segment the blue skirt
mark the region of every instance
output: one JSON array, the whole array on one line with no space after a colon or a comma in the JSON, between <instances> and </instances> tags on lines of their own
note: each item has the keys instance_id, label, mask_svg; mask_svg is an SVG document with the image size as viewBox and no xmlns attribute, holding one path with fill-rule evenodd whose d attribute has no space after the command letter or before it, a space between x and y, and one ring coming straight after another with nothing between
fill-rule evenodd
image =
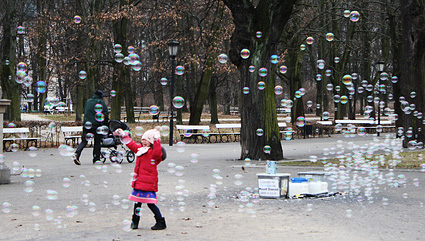
<instances>
[{"instance_id":1,"label":"blue skirt","mask_svg":"<svg viewBox=\"0 0 425 241\"><path fill-rule=\"evenodd\" d=\"M157 197L156 192L150 191L146 191L135 189L133 189L131 194L129 195L128 199L134 201L134 202L147 203L151 203L156 204L157 202Z\"/></svg>"}]
</instances>

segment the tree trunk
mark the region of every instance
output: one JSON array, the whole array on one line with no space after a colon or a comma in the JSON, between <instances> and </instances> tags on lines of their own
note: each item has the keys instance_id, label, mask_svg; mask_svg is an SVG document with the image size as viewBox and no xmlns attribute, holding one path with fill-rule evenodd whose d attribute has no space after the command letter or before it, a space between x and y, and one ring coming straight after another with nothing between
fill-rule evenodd
<instances>
[{"instance_id":1,"label":"tree trunk","mask_svg":"<svg viewBox=\"0 0 425 241\"><path fill-rule=\"evenodd\" d=\"M278 41L282 34L283 29L291 14L295 0L269 0L259 1L258 5L254 6L252 2L247 1L229 0L223 0L232 12L235 29L231 38L231 49L229 55L230 59L238 68L240 75L241 88L245 87L249 87L251 93L242 95L241 100L241 159L249 158L253 159L272 160L278 160L283 159L283 155L277 119L274 88L276 67L270 63L270 56L276 54ZM250 57L247 59L241 59L240 55L241 49L250 49ZM258 69L263 67L268 70L268 75L265 77L258 76ZM257 89L257 83L264 80L266 88L262 90ZM253 73L249 73L249 65L254 65L257 71ZM261 136L256 135L256 129L263 129L264 134ZM256 31L262 31L262 38L256 38Z\"/></svg>"},{"instance_id":2,"label":"tree trunk","mask_svg":"<svg viewBox=\"0 0 425 241\"><path fill-rule=\"evenodd\" d=\"M15 82L16 75L16 71L15 67L17 63L16 54L17 48L16 37L16 28L17 30L16 21L16 12L15 1L9 1L11 0L5 2L2 6L6 8L5 11L5 15L3 19L3 36L1 45L2 51L1 61L2 63L0 71L1 73L1 80L2 86L3 98L11 100L11 104L6 110L4 117L5 120L16 121L20 121L20 92L21 86ZM8 64L5 62L8 61Z\"/></svg>"},{"instance_id":3,"label":"tree trunk","mask_svg":"<svg viewBox=\"0 0 425 241\"><path fill-rule=\"evenodd\" d=\"M217 106L218 108L217 99L217 90L216 92L217 84L217 79L214 77L213 77L210 83L209 92L209 102L211 118L211 124L217 124L219 123L218 116L218 111Z\"/></svg>"},{"instance_id":4,"label":"tree trunk","mask_svg":"<svg viewBox=\"0 0 425 241\"><path fill-rule=\"evenodd\" d=\"M405 0L401 5L402 33L402 50L401 52L402 60L400 64L401 69L399 78L403 81L400 91L401 96L405 96L406 100L410 103L415 103L417 111L422 112L424 111L423 105L425 97L422 93L425 93L425 73L424 69L425 63L425 0ZM408 142L415 139L421 142L425 141L424 131L419 132L418 128L424 129L422 120L415 117L408 112L404 112L400 117L405 133L411 126L413 129L413 136L405 135L403 142L403 146L406 147ZM412 91L419 93L414 99L409 98Z\"/></svg>"}]
</instances>

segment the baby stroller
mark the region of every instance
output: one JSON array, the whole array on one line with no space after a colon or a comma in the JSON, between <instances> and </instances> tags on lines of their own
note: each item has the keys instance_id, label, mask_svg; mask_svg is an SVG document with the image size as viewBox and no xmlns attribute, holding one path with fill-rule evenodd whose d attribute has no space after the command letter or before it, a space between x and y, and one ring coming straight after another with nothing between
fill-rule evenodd
<instances>
[{"instance_id":1,"label":"baby stroller","mask_svg":"<svg viewBox=\"0 0 425 241\"><path fill-rule=\"evenodd\" d=\"M135 153L130 150L121 142L120 138L112 134L116 129L120 128L124 130L130 130L128 125L118 120L111 120L109 123L109 132L102 140L101 146L107 148L106 150L101 150L101 155L100 160L104 163L108 159L113 163L117 163L121 164L125 156L127 160L131 164L135 159Z\"/></svg>"}]
</instances>

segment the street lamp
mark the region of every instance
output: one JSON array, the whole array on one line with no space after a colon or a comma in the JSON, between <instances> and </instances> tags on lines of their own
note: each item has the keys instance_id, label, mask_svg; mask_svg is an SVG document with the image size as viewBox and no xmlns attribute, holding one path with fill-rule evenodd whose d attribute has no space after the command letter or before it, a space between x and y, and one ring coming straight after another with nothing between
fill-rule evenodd
<instances>
[{"instance_id":1,"label":"street lamp","mask_svg":"<svg viewBox=\"0 0 425 241\"><path fill-rule=\"evenodd\" d=\"M173 120L174 116L173 111L173 103L174 89L175 73L176 65L175 60L178 50L179 42L175 40L170 40L167 44L169 48L169 55L172 61L172 71L171 75L170 92L170 109L171 113L170 120L170 131L169 142L169 146L173 146Z\"/></svg>"},{"instance_id":2,"label":"street lamp","mask_svg":"<svg viewBox=\"0 0 425 241\"><path fill-rule=\"evenodd\" d=\"M385 66L385 62L384 62L380 60L376 63L378 70L378 91L379 95L378 108L378 125L379 127L381 123L380 120L381 120L380 115L381 110L380 112L381 106L380 108L381 96L381 90L379 89L380 87L380 75L383 71ZM381 131L377 130L377 136L380 136L380 132Z\"/></svg>"}]
</instances>

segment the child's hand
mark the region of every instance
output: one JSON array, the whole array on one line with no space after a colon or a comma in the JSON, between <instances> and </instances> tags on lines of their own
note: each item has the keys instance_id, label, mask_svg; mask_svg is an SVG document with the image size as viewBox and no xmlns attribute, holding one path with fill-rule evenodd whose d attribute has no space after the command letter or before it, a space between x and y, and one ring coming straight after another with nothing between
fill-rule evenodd
<instances>
[{"instance_id":1,"label":"child's hand","mask_svg":"<svg viewBox=\"0 0 425 241\"><path fill-rule=\"evenodd\" d=\"M117 136L122 137L126 136L126 133L120 128L117 129L112 133Z\"/></svg>"},{"instance_id":2,"label":"child's hand","mask_svg":"<svg viewBox=\"0 0 425 241\"><path fill-rule=\"evenodd\" d=\"M157 126L156 126L154 130L155 130L155 132L153 138L154 136L154 140L157 140L161 138L161 134L160 133L161 127Z\"/></svg>"}]
</instances>

